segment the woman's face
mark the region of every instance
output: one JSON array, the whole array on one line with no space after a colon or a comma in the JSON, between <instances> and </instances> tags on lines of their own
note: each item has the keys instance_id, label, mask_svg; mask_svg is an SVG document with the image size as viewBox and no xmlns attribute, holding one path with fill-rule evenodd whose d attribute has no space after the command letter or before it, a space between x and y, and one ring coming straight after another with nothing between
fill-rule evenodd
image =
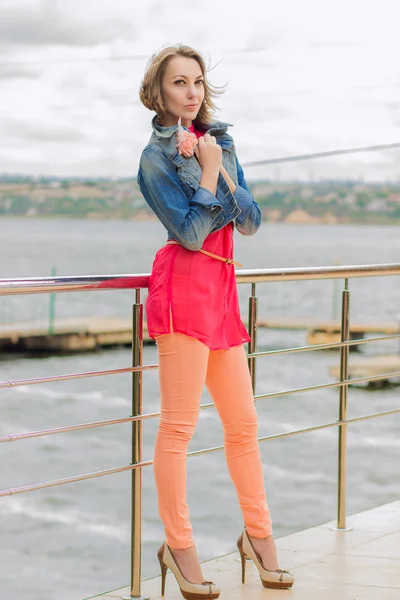
<instances>
[{"instance_id":1,"label":"woman's face","mask_svg":"<svg viewBox=\"0 0 400 600\"><path fill-rule=\"evenodd\" d=\"M169 62L161 86L161 91L166 109L162 125L166 127L172 126L177 124L179 117L182 117L182 125L190 126L198 113L204 98L204 78L199 64L195 59L179 56L175 56Z\"/></svg>"}]
</instances>

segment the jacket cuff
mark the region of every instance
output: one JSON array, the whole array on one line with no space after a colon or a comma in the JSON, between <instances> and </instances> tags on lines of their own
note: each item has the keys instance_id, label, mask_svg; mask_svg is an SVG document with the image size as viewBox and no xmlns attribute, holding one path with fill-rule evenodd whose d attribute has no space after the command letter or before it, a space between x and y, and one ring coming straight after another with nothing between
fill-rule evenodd
<instances>
[{"instance_id":1,"label":"jacket cuff","mask_svg":"<svg viewBox=\"0 0 400 600\"><path fill-rule=\"evenodd\" d=\"M209 190L203 187L199 187L190 202L191 205L195 204L201 206L205 208L209 208L216 216L223 210L223 206Z\"/></svg>"}]
</instances>

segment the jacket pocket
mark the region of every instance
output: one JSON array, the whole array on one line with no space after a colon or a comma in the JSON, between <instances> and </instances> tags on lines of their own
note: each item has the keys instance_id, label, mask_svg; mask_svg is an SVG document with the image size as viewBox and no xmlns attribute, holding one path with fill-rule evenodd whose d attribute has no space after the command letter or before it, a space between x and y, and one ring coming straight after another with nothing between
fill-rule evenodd
<instances>
[{"instance_id":1,"label":"jacket pocket","mask_svg":"<svg viewBox=\"0 0 400 600\"><path fill-rule=\"evenodd\" d=\"M180 165L177 170L178 176L181 182L188 185L196 191L200 185L202 174L202 170L200 165L195 157L191 157L190 159L185 159L185 162Z\"/></svg>"}]
</instances>

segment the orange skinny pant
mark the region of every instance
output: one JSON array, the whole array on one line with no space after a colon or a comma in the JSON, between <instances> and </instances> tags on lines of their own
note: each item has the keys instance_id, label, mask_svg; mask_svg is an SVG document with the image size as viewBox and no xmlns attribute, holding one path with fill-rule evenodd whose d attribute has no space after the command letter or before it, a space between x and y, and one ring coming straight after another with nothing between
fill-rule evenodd
<instances>
[{"instance_id":1,"label":"orange skinny pant","mask_svg":"<svg viewBox=\"0 0 400 600\"><path fill-rule=\"evenodd\" d=\"M188 445L198 421L202 391L205 383L214 402L224 428L224 447L227 466L235 487L246 527L250 536L262 538L272 534L272 525L266 498L261 458L257 438L258 422L244 345L235 346L227 350L212 350L195 338L178 333L156 336L159 360L159 375L161 399L161 416L154 451L154 473L158 496L158 505L160 517L165 527L166 542L172 549L183 549L193 545L193 533L186 501L186 464Z\"/></svg>"}]
</instances>

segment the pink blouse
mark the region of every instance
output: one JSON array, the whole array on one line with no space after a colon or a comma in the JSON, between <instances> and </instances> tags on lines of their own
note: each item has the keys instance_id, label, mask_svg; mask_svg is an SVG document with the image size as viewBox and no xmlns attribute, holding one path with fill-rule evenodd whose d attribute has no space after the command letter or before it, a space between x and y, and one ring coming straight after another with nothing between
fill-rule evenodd
<instances>
[{"instance_id":1,"label":"pink blouse","mask_svg":"<svg viewBox=\"0 0 400 600\"><path fill-rule=\"evenodd\" d=\"M180 245L164 245L156 254L149 282L149 291L146 303L147 324L149 335L153 339L159 335L176 332L197 338L212 350L227 349L233 346L249 342L251 338L241 320L234 266L196 251L189 250ZM224 258L233 258L234 245L233 240L234 225L231 221L221 229L208 235L201 248ZM192 126L189 128L198 138L204 135Z\"/></svg>"}]
</instances>

